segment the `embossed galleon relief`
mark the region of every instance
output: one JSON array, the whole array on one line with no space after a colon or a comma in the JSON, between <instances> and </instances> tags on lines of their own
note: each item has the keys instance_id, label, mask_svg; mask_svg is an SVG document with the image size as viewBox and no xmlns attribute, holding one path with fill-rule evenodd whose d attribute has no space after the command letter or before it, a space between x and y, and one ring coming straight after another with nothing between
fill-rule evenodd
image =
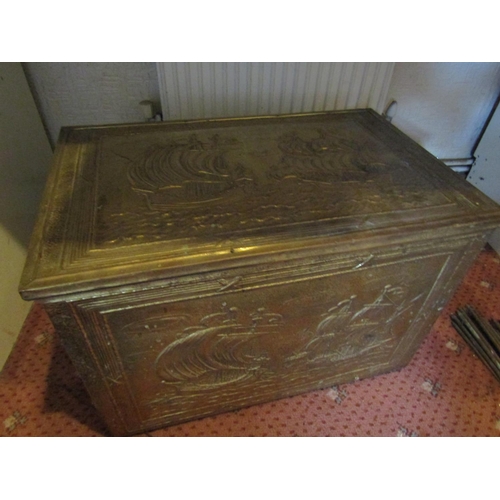
<instances>
[{"instance_id":1,"label":"embossed galleon relief","mask_svg":"<svg viewBox=\"0 0 500 500\"><path fill-rule=\"evenodd\" d=\"M387 285L371 303L365 304L355 296L340 302L321 315L316 324L300 333L301 345L297 346L294 342L288 343L291 328L281 314L273 313L261 308L246 315L236 307L229 307L224 302L223 311L202 317L197 325L186 327L175 341L168 345L159 355L155 363L155 372L165 382L176 385L183 390L209 388L215 385L223 385L261 376L280 367L294 364L294 369L309 368L328 362L343 361L366 353L372 350L383 350L385 344L393 346L395 338L391 329L393 324L420 296L409 299L407 289Z\"/></svg>"},{"instance_id":2,"label":"embossed galleon relief","mask_svg":"<svg viewBox=\"0 0 500 500\"><path fill-rule=\"evenodd\" d=\"M294 334L293 320L264 306L250 311L223 302L219 311L197 318L192 314L166 314L162 316L152 316L145 326L143 320L127 325L123 331L127 337L148 338L162 333L175 340L171 341L159 352L151 368L162 383L182 392L198 391L223 386L237 385L241 382L275 377L279 371L292 371L309 370L372 353L385 357L399 338L393 327L402 316L412 309L422 294L413 296L407 287L386 285L368 302L354 295L333 305L318 316L309 319L309 326Z\"/></svg>"},{"instance_id":3,"label":"embossed galleon relief","mask_svg":"<svg viewBox=\"0 0 500 500\"><path fill-rule=\"evenodd\" d=\"M290 179L300 182L310 182L324 184L334 184L338 187L342 183L365 182L372 182L376 176L386 181L391 181L391 174L386 164L375 161L370 151L368 144L364 147L354 141L337 136L324 128L319 128L311 134L306 135L296 131L278 137L277 145L282 155L279 162L270 169L269 175L273 178L281 180Z\"/></svg>"},{"instance_id":4,"label":"embossed galleon relief","mask_svg":"<svg viewBox=\"0 0 500 500\"><path fill-rule=\"evenodd\" d=\"M159 355L155 363L155 371L162 381L183 386L193 385L198 389L228 384L254 377L255 371L261 370L272 362L272 355L263 337L271 337L284 327L283 317L279 314L268 312L264 307L245 315L237 307L229 307L224 302L221 312L211 314L201 318L198 324L185 328L179 339L168 345Z\"/></svg>"},{"instance_id":5,"label":"embossed galleon relief","mask_svg":"<svg viewBox=\"0 0 500 500\"><path fill-rule=\"evenodd\" d=\"M194 204L211 202L220 199L230 190L236 187L243 187L245 183L252 180L242 164L233 162L227 158L228 148L235 145L238 141L232 138L221 140L218 135L213 135L207 142L202 141L193 133L185 140L174 141L161 145L152 146L146 153L142 161L133 164L128 171L128 178L131 186L134 191L144 195L149 209L153 211L166 209L173 206L189 206Z\"/></svg>"},{"instance_id":6,"label":"embossed galleon relief","mask_svg":"<svg viewBox=\"0 0 500 500\"><path fill-rule=\"evenodd\" d=\"M145 418L158 418L166 412L179 414L197 409L219 407L222 401L235 402L244 398L254 402L272 398L274 393L311 388L320 381L335 380L336 376L366 369L383 371L400 362L392 356L406 349L401 343L405 337L410 344L422 321L420 311L436 278L447 260L446 254L378 266L370 263L356 271L313 279L288 282L279 285L246 290L226 289L213 295L172 302L146 305L105 313L106 323L113 332L117 349L123 362L125 377ZM409 332L414 320L417 328L414 334Z\"/></svg>"},{"instance_id":7,"label":"embossed galleon relief","mask_svg":"<svg viewBox=\"0 0 500 500\"><path fill-rule=\"evenodd\" d=\"M210 131L177 132L167 136L158 134L102 138L97 160L99 169L97 227L94 235L98 245L112 245L184 238L202 238L228 234L236 234L323 220L335 221L349 216L388 213L395 210L407 210L446 203L446 198L428 185L418 173L396 157L388 147L353 123L347 126L310 124L275 127L263 126L222 128Z\"/></svg>"},{"instance_id":8,"label":"embossed galleon relief","mask_svg":"<svg viewBox=\"0 0 500 500\"><path fill-rule=\"evenodd\" d=\"M331 308L323 314L323 318L316 327L315 334L305 349L305 356L314 363L322 360L339 361L355 357L374 349L383 349L384 345L393 342L395 338L392 328L395 321L412 308L413 304L421 298L421 294L409 299L409 291L406 287L386 285L372 302L366 304L354 295Z\"/></svg>"}]
</instances>

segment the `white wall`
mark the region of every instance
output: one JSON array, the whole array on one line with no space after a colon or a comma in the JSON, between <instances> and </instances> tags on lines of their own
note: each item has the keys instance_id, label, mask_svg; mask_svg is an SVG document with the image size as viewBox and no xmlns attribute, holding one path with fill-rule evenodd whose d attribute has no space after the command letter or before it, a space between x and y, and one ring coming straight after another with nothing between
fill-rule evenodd
<instances>
[{"instance_id":1,"label":"white wall","mask_svg":"<svg viewBox=\"0 0 500 500\"><path fill-rule=\"evenodd\" d=\"M150 100L159 104L158 80L155 63L103 63L84 63L80 62L64 63L27 63L23 64L32 91L46 127L52 144L56 143L61 126L140 122L145 120L138 103L144 100Z\"/></svg>"},{"instance_id":2,"label":"white wall","mask_svg":"<svg viewBox=\"0 0 500 500\"><path fill-rule=\"evenodd\" d=\"M475 162L469 173L467 180L500 205L500 106L497 106L491 117L489 122L474 153ZM496 229L490 236L488 240L489 244L500 254L500 229Z\"/></svg>"},{"instance_id":3,"label":"white wall","mask_svg":"<svg viewBox=\"0 0 500 500\"><path fill-rule=\"evenodd\" d=\"M20 63L0 63L0 369L2 368L15 341L31 305L20 298L17 290L26 255L26 250L36 215L51 158L52 152Z\"/></svg>"},{"instance_id":4,"label":"white wall","mask_svg":"<svg viewBox=\"0 0 500 500\"><path fill-rule=\"evenodd\" d=\"M400 63L395 65L388 97L398 100L398 109L393 123L437 157L442 158L469 158L478 137L500 91L500 63ZM55 145L61 125L85 125L144 121L138 103L143 100L151 100L160 105L160 94L158 86L158 76L155 63L24 63L24 68L51 141Z\"/></svg>"},{"instance_id":5,"label":"white wall","mask_svg":"<svg viewBox=\"0 0 500 500\"><path fill-rule=\"evenodd\" d=\"M437 157L442 159L453 158L469 158L479 136L500 92L500 63L396 63L387 98L398 101L397 113L392 123Z\"/></svg>"}]
</instances>

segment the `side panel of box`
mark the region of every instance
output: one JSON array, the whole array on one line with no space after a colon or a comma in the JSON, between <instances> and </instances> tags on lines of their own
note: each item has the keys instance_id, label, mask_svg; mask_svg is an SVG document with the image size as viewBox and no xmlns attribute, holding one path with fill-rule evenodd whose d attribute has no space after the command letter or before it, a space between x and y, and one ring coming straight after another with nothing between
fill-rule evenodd
<instances>
[{"instance_id":1,"label":"side panel of box","mask_svg":"<svg viewBox=\"0 0 500 500\"><path fill-rule=\"evenodd\" d=\"M458 239L376 249L369 253L296 259L280 266L272 265L192 276L164 282L158 288L131 291L100 299L83 300L72 304L50 304L49 312L96 405L115 434L130 434L361 378L400 368L408 362L482 245L480 240Z\"/></svg>"},{"instance_id":2,"label":"side panel of box","mask_svg":"<svg viewBox=\"0 0 500 500\"><path fill-rule=\"evenodd\" d=\"M110 340L106 338L105 329L97 327L92 321L86 322L78 308L74 304L60 303L49 303L44 306L69 357L83 381L94 405L105 421L109 429L116 435L122 435L131 434L130 429L139 429L142 425L134 404L134 397L127 390L123 383L124 377L123 367L116 368L120 361L112 347Z\"/></svg>"}]
</instances>

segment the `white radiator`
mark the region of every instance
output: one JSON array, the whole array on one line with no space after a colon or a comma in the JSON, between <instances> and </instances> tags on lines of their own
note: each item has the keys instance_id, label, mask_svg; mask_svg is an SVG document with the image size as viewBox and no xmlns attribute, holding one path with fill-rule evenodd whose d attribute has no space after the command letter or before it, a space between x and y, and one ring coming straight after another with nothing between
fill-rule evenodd
<instances>
[{"instance_id":1,"label":"white radiator","mask_svg":"<svg viewBox=\"0 0 500 500\"><path fill-rule=\"evenodd\" d=\"M395 63L368 63L262 62L246 63L226 62L172 63L157 63L163 116L165 120L281 114L348 109L371 108L381 113L384 109Z\"/></svg>"}]
</instances>

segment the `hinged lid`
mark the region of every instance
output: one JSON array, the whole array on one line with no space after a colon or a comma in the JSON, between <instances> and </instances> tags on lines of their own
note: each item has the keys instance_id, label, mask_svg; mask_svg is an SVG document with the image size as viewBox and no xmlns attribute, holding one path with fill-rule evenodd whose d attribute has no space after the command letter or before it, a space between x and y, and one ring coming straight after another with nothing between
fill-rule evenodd
<instances>
[{"instance_id":1,"label":"hinged lid","mask_svg":"<svg viewBox=\"0 0 500 500\"><path fill-rule=\"evenodd\" d=\"M415 231L424 224L444 227L500 223L498 207L372 110L301 115L113 126L64 128L60 137L39 218L35 228L20 289L24 298L42 298L98 288L127 284L214 267L232 266L247 259L265 258L268 254L328 243L363 232L372 236L381 232Z\"/></svg>"}]
</instances>

